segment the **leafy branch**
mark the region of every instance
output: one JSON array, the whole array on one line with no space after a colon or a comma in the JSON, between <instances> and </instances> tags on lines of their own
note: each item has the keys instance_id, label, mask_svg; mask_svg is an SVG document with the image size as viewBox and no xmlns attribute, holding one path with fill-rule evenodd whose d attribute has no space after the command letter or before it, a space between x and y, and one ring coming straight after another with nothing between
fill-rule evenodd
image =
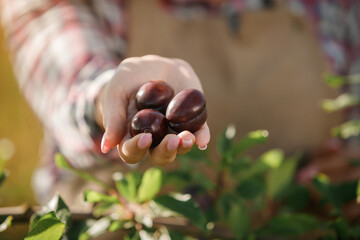
<instances>
[{"instance_id":1,"label":"leafy branch","mask_svg":"<svg viewBox=\"0 0 360 240\"><path fill-rule=\"evenodd\" d=\"M356 199L359 190L357 182L334 184L324 175L320 175L313 179L310 188L320 196L320 201L312 200L309 188L296 182L295 178L300 154L296 154L288 157L279 149L270 149L254 159L247 151L267 141L269 133L265 130L258 130L249 133L241 139L236 139L236 128L230 125L217 140L219 159L213 159L208 150L203 152L196 148L178 159L179 166L176 170L165 172L159 168L151 168L143 173L133 171L126 174L114 173L112 186L85 172L73 168L60 154L55 157L58 166L102 187L103 191L99 192L89 189L84 192L84 201L94 204L92 215L82 221L74 220L70 211L60 196L56 196L43 208L32 216L27 240L50 239L90 239L111 232L121 232L128 239L216 239L232 239L247 240L269 238L291 239L295 237L310 239L358 239L360 235L360 228L344 219L343 206ZM325 218L315 212L323 206L331 207L330 215ZM175 192L163 193L166 186L171 186Z\"/></svg>"}]
</instances>

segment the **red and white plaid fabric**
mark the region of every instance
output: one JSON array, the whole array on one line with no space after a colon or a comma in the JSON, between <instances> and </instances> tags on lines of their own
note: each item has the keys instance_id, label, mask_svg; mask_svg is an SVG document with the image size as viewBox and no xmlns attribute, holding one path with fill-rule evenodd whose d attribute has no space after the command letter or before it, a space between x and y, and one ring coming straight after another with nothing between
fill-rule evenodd
<instances>
[{"instance_id":1,"label":"red and white plaid fabric","mask_svg":"<svg viewBox=\"0 0 360 240\"><path fill-rule=\"evenodd\" d=\"M334 72L343 75L349 75L360 74L360 0L301 0L303 6L303 10L311 20L317 33L318 38L321 44L325 54ZM299 0L292 0L292 2L298 2Z\"/></svg>"},{"instance_id":2,"label":"red and white plaid fabric","mask_svg":"<svg viewBox=\"0 0 360 240\"><path fill-rule=\"evenodd\" d=\"M92 166L101 156L98 143L101 134L93 118L94 101L100 89L111 77L114 70L126 52L126 24L122 1L92 1L85 5L82 1L50 0L1 0L2 21L9 45L15 73L21 90L32 107L43 123L47 134L51 135L54 144L53 148L63 153L71 162L74 166L82 168Z\"/></svg>"}]
</instances>

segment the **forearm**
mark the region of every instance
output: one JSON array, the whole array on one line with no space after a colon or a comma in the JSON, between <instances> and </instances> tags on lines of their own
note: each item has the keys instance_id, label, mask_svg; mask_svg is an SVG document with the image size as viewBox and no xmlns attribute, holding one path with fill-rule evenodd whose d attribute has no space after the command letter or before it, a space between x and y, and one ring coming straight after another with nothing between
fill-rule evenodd
<instances>
[{"instance_id":1,"label":"forearm","mask_svg":"<svg viewBox=\"0 0 360 240\"><path fill-rule=\"evenodd\" d=\"M95 122L101 123L94 116L96 111L94 107L100 91L109 79L120 60L112 54L114 53L108 43L110 34L99 27L96 20L87 6L70 4L66 1L42 1L40 5L27 7L23 8L17 3L21 1L2 0L2 7L3 25L9 42L15 73L18 79L20 88L47 129L53 136L61 151L69 158L76 158L76 154L99 153L99 149L93 138L96 130Z\"/></svg>"}]
</instances>

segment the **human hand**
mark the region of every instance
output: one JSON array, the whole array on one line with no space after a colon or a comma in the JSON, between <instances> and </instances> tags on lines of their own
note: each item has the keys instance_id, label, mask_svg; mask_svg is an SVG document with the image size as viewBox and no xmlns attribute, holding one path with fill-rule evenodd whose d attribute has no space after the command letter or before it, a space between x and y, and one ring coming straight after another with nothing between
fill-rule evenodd
<instances>
[{"instance_id":1,"label":"human hand","mask_svg":"<svg viewBox=\"0 0 360 240\"><path fill-rule=\"evenodd\" d=\"M112 79L103 89L99 97L96 109L99 124L103 126L105 132L102 140L101 149L103 153L106 153L116 146L122 160L128 163L135 163L141 160L149 149L151 161L156 165L165 165L173 161L177 154L186 154L195 143L201 149L205 149L210 140L210 131L206 123L195 133L184 131L178 134L167 134L158 146L150 150L152 139L151 133L145 133L139 134L131 138L129 131L129 122L137 111L134 97L138 88L144 83L153 80L162 80L167 82L175 89L175 94L185 89L192 88L202 90L201 84L197 76L189 64L182 60L176 59L165 58L153 55L149 55L141 57L136 57L128 58L121 62L115 74Z\"/></svg>"}]
</instances>

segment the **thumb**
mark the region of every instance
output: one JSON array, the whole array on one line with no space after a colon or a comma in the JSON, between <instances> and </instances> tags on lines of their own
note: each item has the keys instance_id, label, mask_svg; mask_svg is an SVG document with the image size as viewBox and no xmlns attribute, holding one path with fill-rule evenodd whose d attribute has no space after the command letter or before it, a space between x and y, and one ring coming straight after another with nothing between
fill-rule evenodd
<instances>
[{"instance_id":1,"label":"thumb","mask_svg":"<svg viewBox=\"0 0 360 240\"><path fill-rule=\"evenodd\" d=\"M128 101L124 95L118 95L119 91L111 91L114 89L108 88L104 95L103 102L103 120L105 131L102 139L101 146L101 150L104 154L108 152L119 144L125 135L127 131L127 109Z\"/></svg>"}]
</instances>

